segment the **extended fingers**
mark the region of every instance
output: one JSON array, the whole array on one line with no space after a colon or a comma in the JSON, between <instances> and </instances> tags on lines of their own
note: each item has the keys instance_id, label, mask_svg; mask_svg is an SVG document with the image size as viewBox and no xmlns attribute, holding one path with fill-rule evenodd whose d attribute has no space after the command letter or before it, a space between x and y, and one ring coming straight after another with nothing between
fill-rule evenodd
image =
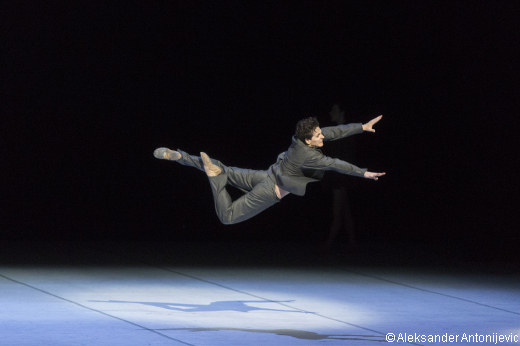
<instances>
[{"instance_id":1,"label":"extended fingers","mask_svg":"<svg viewBox=\"0 0 520 346\"><path fill-rule=\"evenodd\" d=\"M369 177L369 178L377 181L379 176L382 176L386 174L387 173L371 173Z\"/></svg>"},{"instance_id":2,"label":"extended fingers","mask_svg":"<svg viewBox=\"0 0 520 346\"><path fill-rule=\"evenodd\" d=\"M381 121L382 115L379 116L371 120L370 123L374 124L378 122L380 119Z\"/></svg>"}]
</instances>

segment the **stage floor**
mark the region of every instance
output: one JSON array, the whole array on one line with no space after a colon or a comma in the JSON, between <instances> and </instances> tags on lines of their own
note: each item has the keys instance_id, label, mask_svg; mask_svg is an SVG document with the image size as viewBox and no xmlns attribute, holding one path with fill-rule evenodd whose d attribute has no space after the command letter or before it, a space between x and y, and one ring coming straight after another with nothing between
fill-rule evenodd
<instances>
[{"instance_id":1,"label":"stage floor","mask_svg":"<svg viewBox=\"0 0 520 346\"><path fill-rule=\"evenodd\" d=\"M520 345L520 274L514 265L434 261L419 250L402 248L391 253L383 251L384 247L366 246L346 256L341 248L325 259L304 245L231 243L212 244L135 242L131 243L106 243L94 242L75 244L63 243L6 244L0 258L0 345L11 345L299 345L375 345L394 335L395 342L420 345L463 344L497 344Z\"/></svg>"}]
</instances>

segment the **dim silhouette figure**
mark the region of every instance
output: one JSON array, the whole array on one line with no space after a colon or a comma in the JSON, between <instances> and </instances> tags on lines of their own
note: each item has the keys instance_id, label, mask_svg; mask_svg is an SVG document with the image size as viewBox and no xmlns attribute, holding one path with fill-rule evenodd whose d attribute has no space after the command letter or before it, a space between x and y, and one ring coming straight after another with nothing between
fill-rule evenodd
<instances>
[{"instance_id":1,"label":"dim silhouette figure","mask_svg":"<svg viewBox=\"0 0 520 346\"><path fill-rule=\"evenodd\" d=\"M355 233L354 221L352 215L349 204L349 195L351 190L355 185L355 180L349 179L345 176L335 174L331 177L332 183L332 220L328 236L324 243L319 249L328 254L332 247L335 240L342 229L346 231L348 238L348 246L353 249L357 244ZM334 143L331 147L331 155L350 162L355 161L356 155L356 143L352 137L340 143ZM341 110L339 104L334 104L330 112L331 121L338 125L342 125L346 123L346 117L345 112Z\"/></svg>"}]
</instances>

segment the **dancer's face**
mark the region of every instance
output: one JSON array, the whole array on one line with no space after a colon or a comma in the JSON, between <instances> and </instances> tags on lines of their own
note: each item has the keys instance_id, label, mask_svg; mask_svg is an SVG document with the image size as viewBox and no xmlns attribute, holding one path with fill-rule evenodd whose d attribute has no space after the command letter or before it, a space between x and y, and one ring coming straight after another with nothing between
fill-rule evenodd
<instances>
[{"instance_id":1,"label":"dancer's face","mask_svg":"<svg viewBox=\"0 0 520 346\"><path fill-rule=\"evenodd\" d=\"M308 145L314 147L322 147L323 145L323 139L324 137L320 128L318 127L316 127L314 131L313 136L310 140L308 139L305 140Z\"/></svg>"}]
</instances>

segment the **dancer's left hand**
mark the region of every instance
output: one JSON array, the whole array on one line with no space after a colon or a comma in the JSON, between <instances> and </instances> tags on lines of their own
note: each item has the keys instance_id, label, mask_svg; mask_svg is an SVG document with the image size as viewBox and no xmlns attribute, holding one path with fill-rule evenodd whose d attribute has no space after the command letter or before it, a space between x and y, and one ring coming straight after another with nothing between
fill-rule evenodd
<instances>
[{"instance_id":1,"label":"dancer's left hand","mask_svg":"<svg viewBox=\"0 0 520 346\"><path fill-rule=\"evenodd\" d=\"M372 129L372 126L380 120L381 120L382 116L381 114L380 116L379 116L375 118L363 125L362 126L364 131L375 132L375 131L376 130Z\"/></svg>"}]
</instances>

